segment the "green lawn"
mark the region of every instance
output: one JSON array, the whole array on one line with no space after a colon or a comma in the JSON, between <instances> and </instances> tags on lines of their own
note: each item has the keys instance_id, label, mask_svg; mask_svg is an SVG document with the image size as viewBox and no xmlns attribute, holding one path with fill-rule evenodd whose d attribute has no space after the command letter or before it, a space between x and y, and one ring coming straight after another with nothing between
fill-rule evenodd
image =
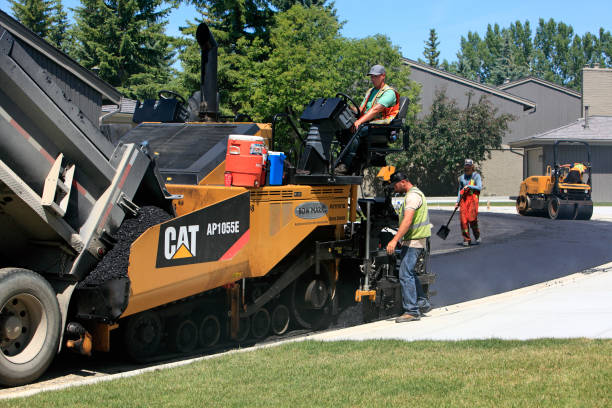
<instances>
[{"instance_id":1,"label":"green lawn","mask_svg":"<svg viewBox=\"0 0 612 408\"><path fill-rule=\"evenodd\" d=\"M498 407L608 407L612 405L612 340L579 340L504 341L418 342L384 341L322 343L313 341L295 343L202 361L191 365L96 385L40 394L22 400L0 401L0 407L274 407L438 407Z\"/></svg>"}]
</instances>

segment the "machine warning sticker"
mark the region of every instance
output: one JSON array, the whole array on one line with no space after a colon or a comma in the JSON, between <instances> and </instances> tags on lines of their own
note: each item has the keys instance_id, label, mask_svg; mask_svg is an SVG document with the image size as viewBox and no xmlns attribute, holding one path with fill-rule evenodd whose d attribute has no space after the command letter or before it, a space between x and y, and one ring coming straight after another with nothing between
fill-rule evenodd
<instances>
[{"instance_id":1,"label":"machine warning sticker","mask_svg":"<svg viewBox=\"0 0 612 408\"><path fill-rule=\"evenodd\" d=\"M175 219L161 225L156 260L156 267L160 268L230 259L244 247L249 239L250 202L249 193L245 193Z\"/></svg>"},{"instance_id":2,"label":"machine warning sticker","mask_svg":"<svg viewBox=\"0 0 612 408\"><path fill-rule=\"evenodd\" d=\"M321 202L306 202L299 205L295 208L295 215L302 219L317 219L323 217L328 214L328 209L327 205Z\"/></svg>"}]
</instances>

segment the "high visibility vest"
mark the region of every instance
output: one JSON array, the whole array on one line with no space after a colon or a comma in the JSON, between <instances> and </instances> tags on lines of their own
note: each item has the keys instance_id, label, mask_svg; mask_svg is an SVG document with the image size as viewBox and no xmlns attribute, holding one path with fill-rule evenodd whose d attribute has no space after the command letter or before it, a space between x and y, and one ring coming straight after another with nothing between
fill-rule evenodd
<instances>
[{"instance_id":1,"label":"high visibility vest","mask_svg":"<svg viewBox=\"0 0 612 408\"><path fill-rule=\"evenodd\" d=\"M586 170L586 166L584 164L580 163L574 163L572 168L571 169L571 170L575 170L580 172L581 174Z\"/></svg>"},{"instance_id":2,"label":"high visibility vest","mask_svg":"<svg viewBox=\"0 0 612 408\"><path fill-rule=\"evenodd\" d=\"M389 124L397 115L399 111L399 106L400 96L398 92L387 84L386 84L379 90L378 90L371 104L370 109L371 109L378 103L378 99L384 94L384 92L390 89L395 93L396 97L396 101L395 105L385 109L381 112L372 120L368 123L377 124ZM376 88L370 88L367 92L365 97L360 108L362 115L367 114L364 111L371 94Z\"/></svg>"},{"instance_id":3,"label":"high visibility vest","mask_svg":"<svg viewBox=\"0 0 612 408\"><path fill-rule=\"evenodd\" d=\"M403 238L404 241L426 238L431 236L431 227L426 199L423 193L416 187L412 187L405 196L400 207L399 214L399 223L401 224L404 218L404 213L407 195L412 192L416 193L422 198L422 204L415 212L410 228Z\"/></svg>"}]
</instances>

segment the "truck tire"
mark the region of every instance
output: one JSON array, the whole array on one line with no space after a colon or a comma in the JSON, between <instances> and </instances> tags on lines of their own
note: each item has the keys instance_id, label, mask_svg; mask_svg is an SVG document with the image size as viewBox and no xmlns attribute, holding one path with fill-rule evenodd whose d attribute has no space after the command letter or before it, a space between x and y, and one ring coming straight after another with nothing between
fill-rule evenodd
<instances>
[{"instance_id":1,"label":"truck tire","mask_svg":"<svg viewBox=\"0 0 612 408\"><path fill-rule=\"evenodd\" d=\"M49 283L40 275L28 270L17 268L5 268L0 270L0 384L7 386L15 386L25 384L35 380L43 374L50 364L57 352L61 334L61 315L55 292Z\"/></svg>"}]
</instances>

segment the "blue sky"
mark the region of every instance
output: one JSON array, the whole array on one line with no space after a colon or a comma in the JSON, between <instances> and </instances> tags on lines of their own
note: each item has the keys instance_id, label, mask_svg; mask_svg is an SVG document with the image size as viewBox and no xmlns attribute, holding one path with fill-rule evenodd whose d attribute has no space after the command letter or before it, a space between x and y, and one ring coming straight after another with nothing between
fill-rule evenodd
<instances>
[{"instance_id":1,"label":"blue sky","mask_svg":"<svg viewBox=\"0 0 612 408\"><path fill-rule=\"evenodd\" d=\"M572 25L575 32L581 35L586 32L597 33L601 26L608 31L612 30L612 5L610 0L592 0L587 3L561 0L554 1L550 0L514 0L502 2L465 0L461 1L443 0L424 1L404 0L334 0L339 18L345 21L343 36L359 38L380 33L388 36L394 44L400 46L403 56L414 59L421 57L425 41L428 37L430 28L435 28L438 33L440 43L441 59L455 60L461 37L466 35L469 30L484 34L488 23L498 23L503 27L516 20L524 21L529 20L534 31L539 18L551 18ZM171 13L168 34L179 35L178 27L185 24L185 21L195 17L194 7L183 6ZM75 7L80 4L79 0L63 0L64 7ZM0 0L0 9L10 12L10 3L6 0Z\"/></svg>"}]
</instances>

